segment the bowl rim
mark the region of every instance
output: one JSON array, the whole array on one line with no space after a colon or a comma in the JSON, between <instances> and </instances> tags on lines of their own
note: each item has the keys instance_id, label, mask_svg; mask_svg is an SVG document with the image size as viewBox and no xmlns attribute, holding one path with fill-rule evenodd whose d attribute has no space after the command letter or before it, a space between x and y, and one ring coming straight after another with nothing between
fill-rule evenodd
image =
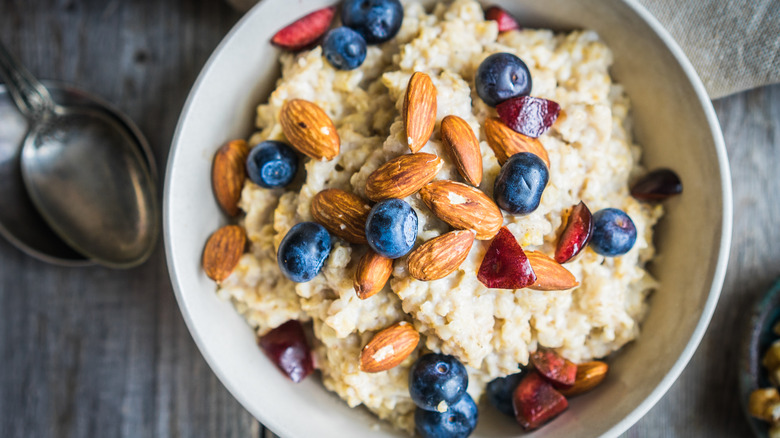
<instances>
[{"instance_id":1,"label":"bowl rim","mask_svg":"<svg viewBox=\"0 0 780 438\"><path fill-rule=\"evenodd\" d=\"M701 80L687 56L662 24L643 6L635 0L621 0L653 30L677 61L694 90L707 121L714 144L720 176L722 203L722 215L719 252L707 299L696 327L682 352L665 376L639 405L619 422L612 426L603 436L616 437L624 432L644 416L664 395L681 374L697 349L707 329L720 296L728 264L732 238L733 212L732 187L728 156L719 121L711 101ZM250 404L237 386L233 385L218 361L205 347L196 329L180 284L171 247L171 220L170 207L173 164L180 149L180 138L194 99L212 66L233 37L262 8L263 2L259 2L242 16L225 36L211 54L201 70L189 93L180 113L167 162L163 195L163 236L169 275L176 299L186 326L199 351L221 383L242 406L265 427L282 436L287 436L288 429L274 418L249 409Z\"/></svg>"},{"instance_id":2,"label":"bowl rim","mask_svg":"<svg viewBox=\"0 0 780 438\"><path fill-rule=\"evenodd\" d=\"M733 217L733 198L729 162L721 127L710 98L699 76L688 58L672 36L649 11L635 0L622 0L639 15L662 40L684 71L693 88L704 111L714 142L720 174L722 193L722 220L719 251L710 291L698 322L686 346L667 374L650 394L628 415L608 431L605 436L616 437L640 420L665 394L686 367L699 345L708 327L721 293L730 255Z\"/></svg>"}]
</instances>

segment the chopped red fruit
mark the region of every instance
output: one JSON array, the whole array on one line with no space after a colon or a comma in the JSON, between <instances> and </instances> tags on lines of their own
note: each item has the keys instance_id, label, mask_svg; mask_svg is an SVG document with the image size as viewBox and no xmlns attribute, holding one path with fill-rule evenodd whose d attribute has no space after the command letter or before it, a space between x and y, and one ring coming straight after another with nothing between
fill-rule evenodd
<instances>
[{"instance_id":1,"label":"chopped red fruit","mask_svg":"<svg viewBox=\"0 0 780 438\"><path fill-rule=\"evenodd\" d=\"M566 398L536 372L532 371L519 383L513 394L513 407L517 422L526 430L536 429L563 412L569 406Z\"/></svg>"},{"instance_id":2,"label":"chopped red fruit","mask_svg":"<svg viewBox=\"0 0 780 438\"><path fill-rule=\"evenodd\" d=\"M329 27L335 14L336 7L328 7L313 12L301 18L277 32L272 38L272 43L282 48L293 51L299 50L305 48L313 43L323 35Z\"/></svg>"},{"instance_id":3,"label":"chopped red fruit","mask_svg":"<svg viewBox=\"0 0 780 438\"><path fill-rule=\"evenodd\" d=\"M561 264L571 260L585 248L591 236L593 227L592 220L592 214L586 205L582 201L571 210L568 221L559 239L555 253L555 260Z\"/></svg>"},{"instance_id":4,"label":"chopped red fruit","mask_svg":"<svg viewBox=\"0 0 780 438\"><path fill-rule=\"evenodd\" d=\"M500 118L505 124L515 131L522 134L533 138L537 138L546 132L556 121L560 112L560 105L553 101L541 98L537 98L529 96L519 96L507 100L497 105L496 108Z\"/></svg>"},{"instance_id":5,"label":"chopped red fruit","mask_svg":"<svg viewBox=\"0 0 780 438\"><path fill-rule=\"evenodd\" d=\"M530 359L536 370L556 387L564 389L569 388L573 385L576 379L577 365L570 361L562 357L552 350L544 349L540 349L530 355Z\"/></svg>"},{"instance_id":6,"label":"chopped red fruit","mask_svg":"<svg viewBox=\"0 0 780 438\"><path fill-rule=\"evenodd\" d=\"M536 281L536 276L527 257L513 235L506 227L502 227L490 245L483 259L478 272L478 278L487 288L518 289L529 286Z\"/></svg>"},{"instance_id":7,"label":"chopped red fruit","mask_svg":"<svg viewBox=\"0 0 780 438\"><path fill-rule=\"evenodd\" d=\"M295 320L290 320L259 338L259 344L269 358L275 363L278 368L294 382L300 382L313 371L313 363L310 350L301 323Z\"/></svg>"},{"instance_id":8,"label":"chopped red fruit","mask_svg":"<svg viewBox=\"0 0 780 438\"><path fill-rule=\"evenodd\" d=\"M634 184L631 190L631 195L636 199L643 201L661 201L669 197L682 193L682 184L677 174L673 171L669 169L660 169L649 173Z\"/></svg>"},{"instance_id":9,"label":"chopped red fruit","mask_svg":"<svg viewBox=\"0 0 780 438\"><path fill-rule=\"evenodd\" d=\"M488 20L497 21L499 32L502 32L512 30L520 30L521 27L514 17L501 7L497 6L490 6L485 12L485 18Z\"/></svg>"}]
</instances>

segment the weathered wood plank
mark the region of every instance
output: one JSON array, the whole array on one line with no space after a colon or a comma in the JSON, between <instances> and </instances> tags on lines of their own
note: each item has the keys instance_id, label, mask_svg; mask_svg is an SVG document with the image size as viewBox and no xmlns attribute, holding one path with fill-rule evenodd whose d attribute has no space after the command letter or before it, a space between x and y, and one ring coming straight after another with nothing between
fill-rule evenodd
<instances>
[{"instance_id":1,"label":"weathered wood plank","mask_svg":"<svg viewBox=\"0 0 780 438\"><path fill-rule=\"evenodd\" d=\"M202 359L183 323L168 281L161 244L151 261L142 267L125 272L96 268L73 270L47 266L22 255L5 242L0 242L0 349L3 359L0 376L0 437L169 437L258 437L263 429L224 389ZM178 115L188 92L204 61L239 16L220 1L63 1L0 1L0 36L36 76L75 83L116 103L133 118L147 135L161 167L165 159Z\"/></svg>"}]
</instances>

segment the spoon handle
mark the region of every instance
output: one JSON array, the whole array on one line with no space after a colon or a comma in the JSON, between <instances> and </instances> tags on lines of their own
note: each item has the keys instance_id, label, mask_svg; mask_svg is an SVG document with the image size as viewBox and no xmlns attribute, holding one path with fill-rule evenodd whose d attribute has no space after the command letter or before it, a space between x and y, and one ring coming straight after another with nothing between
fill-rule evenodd
<instances>
[{"instance_id":1,"label":"spoon handle","mask_svg":"<svg viewBox=\"0 0 780 438\"><path fill-rule=\"evenodd\" d=\"M56 105L47 89L14 57L9 52L0 40L0 76L4 81L7 89L21 113L32 120L40 120L53 112Z\"/></svg>"}]
</instances>

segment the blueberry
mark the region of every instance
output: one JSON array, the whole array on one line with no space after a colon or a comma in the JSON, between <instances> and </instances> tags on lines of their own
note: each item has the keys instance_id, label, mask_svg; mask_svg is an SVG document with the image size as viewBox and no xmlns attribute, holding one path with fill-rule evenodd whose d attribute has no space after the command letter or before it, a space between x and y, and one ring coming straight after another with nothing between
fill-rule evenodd
<instances>
[{"instance_id":1,"label":"blueberry","mask_svg":"<svg viewBox=\"0 0 780 438\"><path fill-rule=\"evenodd\" d=\"M246 167L248 177L251 181L260 186L266 188L273 188L285 186L291 182L297 172L298 164L297 156L290 146L282 142L269 140L260 143L251 150L248 156Z\"/></svg>"},{"instance_id":2,"label":"blueberry","mask_svg":"<svg viewBox=\"0 0 780 438\"><path fill-rule=\"evenodd\" d=\"M404 256L411 251L416 240L418 229L418 218L416 213L409 204L400 199L392 198L378 202L371 210L366 221L365 231L368 243L375 252L386 257L394 259Z\"/></svg>"},{"instance_id":3,"label":"blueberry","mask_svg":"<svg viewBox=\"0 0 780 438\"><path fill-rule=\"evenodd\" d=\"M366 55L366 43L363 37L358 33L347 27L341 27L330 30L326 35L322 45L324 55L331 65L340 70L352 70L358 67L364 62Z\"/></svg>"},{"instance_id":4,"label":"blueberry","mask_svg":"<svg viewBox=\"0 0 780 438\"><path fill-rule=\"evenodd\" d=\"M523 215L531 213L538 208L542 194L549 180L549 172L543 161L537 155L527 152L522 152L511 156L501 169L494 187L494 199L500 208L510 213Z\"/></svg>"},{"instance_id":5,"label":"blueberry","mask_svg":"<svg viewBox=\"0 0 780 438\"><path fill-rule=\"evenodd\" d=\"M525 63L515 55L508 53L497 53L489 56L481 63L478 69L475 81L478 94L483 101L492 107L510 98L530 94L532 87L531 73Z\"/></svg>"},{"instance_id":6,"label":"blueberry","mask_svg":"<svg viewBox=\"0 0 780 438\"><path fill-rule=\"evenodd\" d=\"M514 417L513 401L513 392L519 383L525 375L524 371L504 377L500 377L489 382L486 388L486 393L488 401L501 412L509 416Z\"/></svg>"},{"instance_id":7,"label":"blueberry","mask_svg":"<svg viewBox=\"0 0 780 438\"><path fill-rule=\"evenodd\" d=\"M454 356L432 353L420 357L411 368L409 374L409 390L412 399L418 407L425 410L442 412L459 400L466 392L468 384L468 376L465 368Z\"/></svg>"},{"instance_id":8,"label":"blueberry","mask_svg":"<svg viewBox=\"0 0 780 438\"><path fill-rule=\"evenodd\" d=\"M635 225L629 216L621 210L613 208L608 208L596 212L593 216L593 230L590 242L592 249L599 254L606 256L618 256L626 253L634 246L637 236L637 231Z\"/></svg>"},{"instance_id":9,"label":"blueberry","mask_svg":"<svg viewBox=\"0 0 780 438\"><path fill-rule=\"evenodd\" d=\"M278 249L277 260L283 274L295 282L307 282L316 276L321 270L331 250L331 237L325 228L316 222L302 222L292 227L282 241Z\"/></svg>"},{"instance_id":10,"label":"blueberry","mask_svg":"<svg viewBox=\"0 0 780 438\"><path fill-rule=\"evenodd\" d=\"M401 26L404 14L403 7L399 0L345 0L342 5L341 12L341 19L344 25L353 29L362 35L368 44L376 44L385 42L393 38L398 32Z\"/></svg>"},{"instance_id":11,"label":"blueberry","mask_svg":"<svg viewBox=\"0 0 780 438\"><path fill-rule=\"evenodd\" d=\"M443 413L417 408L415 412L415 422L418 433L424 438L466 438L472 433L476 426L478 419L478 410L476 405L470 395L465 394L461 399L451 406L449 410Z\"/></svg>"}]
</instances>

